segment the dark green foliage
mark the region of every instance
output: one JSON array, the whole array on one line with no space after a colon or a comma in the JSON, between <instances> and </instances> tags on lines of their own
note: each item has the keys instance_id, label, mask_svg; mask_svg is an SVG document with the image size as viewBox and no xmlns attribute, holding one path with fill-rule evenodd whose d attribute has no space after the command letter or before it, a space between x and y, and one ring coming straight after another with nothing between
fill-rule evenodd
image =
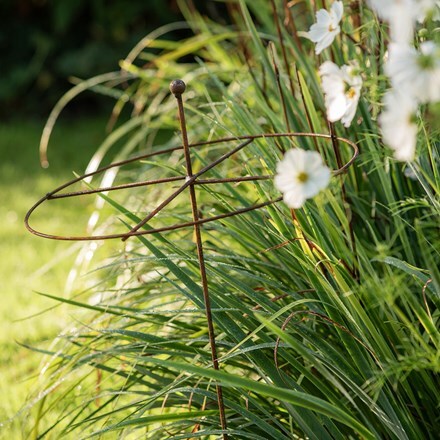
<instances>
[{"instance_id":1,"label":"dark green foliage","mask_svg":"<svg viewBox=\"0 0 440 440\"><path fill-rule=\"evenodd\" d=\"M5 115L11 115L11 106L14 111L30 111L41 115L47 113L61 94L69 88L68 78L73 76L84 79L93 75L111 70L117 70L119 61L140 38L160 25L181 19L174 1L170 0L136 0L130 1L118 0L114 1L94 0L44 0L40 1L26 0L3 0L0 4L0 100L3 104L0 112Z\"/></svg>"}]
</instances>

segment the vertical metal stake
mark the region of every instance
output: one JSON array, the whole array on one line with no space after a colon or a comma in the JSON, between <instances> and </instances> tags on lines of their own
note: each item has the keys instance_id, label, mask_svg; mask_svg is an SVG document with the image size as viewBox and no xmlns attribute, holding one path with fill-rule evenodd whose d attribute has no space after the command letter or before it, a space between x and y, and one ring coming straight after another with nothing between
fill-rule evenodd
<instances>
[{"instance_id":1,"label":"vertical metal stake","mask_svg":"<svg viewBox=\"0 0 440 440\"><path fill-rule=\"evenodd\" d=\"M195 222L194 227L202 286L208 329L208 334L210 345L213 366L215 370L219 370L219 365L217 357L217 353L209 293L201 234L200 225L197 223L199 219L197 204L196 194L193 181L189 187L193 221ZM187 87L181 79L171 81L170 89L177 101L183 144L187 175L189 177L193 176L189 145L188 141L182 95ZM227 431L227 424L223 399L222 387L217 383L216 388L219 411L221 426L223 431ZM228 435L223 432L223 439L228 440Z\"/></svg>"}]
</instances>

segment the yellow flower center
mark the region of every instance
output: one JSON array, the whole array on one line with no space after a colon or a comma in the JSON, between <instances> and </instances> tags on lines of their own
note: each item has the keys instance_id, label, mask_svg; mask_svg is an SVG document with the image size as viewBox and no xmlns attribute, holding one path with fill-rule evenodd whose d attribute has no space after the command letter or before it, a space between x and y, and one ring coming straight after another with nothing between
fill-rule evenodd
<instances>
[{"instance_id":1,"label":"yellow flower center","mask_svg":"<svg viewBox=\"0 0 440 440\"><path fill-rule=\"evenodd\" d=\"M328 28L328 31L331 32L335 31L336 27L335 29L331 23Z\"/></svg>"},{"instance_id":2,"label":"yellow flower center","mask_svg":"<svg viewBox=\"0 0 440 440\"><path fill-rule=\"evenodd\" d=\"M350 87L346 93L346 95L349 99L353 99L355 97L356 93L355 89L352 87Z\"/></svg>"},{"instance_id":3,"label":"yellow flower center","mask_svg":"<svg viewBox=\"0 0 440 440\"><path fill-rule=\"evenodd\" d=\"M308 174L304 172L300 172L297 176L297 178L298 182L303 183L307 182L309 180L309 176Z\"/></svg>"}]
</instances>

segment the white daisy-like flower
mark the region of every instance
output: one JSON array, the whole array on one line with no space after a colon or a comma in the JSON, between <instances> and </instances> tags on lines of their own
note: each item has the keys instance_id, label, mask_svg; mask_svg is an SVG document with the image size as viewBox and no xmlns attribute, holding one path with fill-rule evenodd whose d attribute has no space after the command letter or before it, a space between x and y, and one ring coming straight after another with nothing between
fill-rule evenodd
<instances>
[{"instance_id":1,"label":"white daisy-like flower","mask_svg":"<svg viewBox=\"0 0 440 440\"><path fill-rule=\"evenodd\" d=\"M329 185L331 174L330 169L324 164L321 155L314 151L308 151L296 148L287 151L283 159L277 165L277 172L274 179L274 183L276 188L283 193L283 198L288 207L296 209L302 207L306 200L314 196Z\"/></svg>"},{"instance_id":2,"label":"white daisy-like flower","mask_svg":"<svg viewBox=\"0 0 440 440\"><path fill-rule=\"evenodd\" d=\"M416 22L422 23L427 19L436 20L440 20L440 0L367 0L370 6L382 20L389 22L390 26L390 34L392 42L405 43L410 43L414 37L414 30Z\"/></svg>"},{"instance_id":3,"label":"white daisy-like flower","mask_svg":"<svg viewBox=\"0 0 440 440\"><path fill-rule=\"evenodd\" d=\"M340 28L339 24L342 18L343 12L343 1L335 1L332 5L329 11L321 9L316 12L316 22L310 27L309 32L299 32L298 34L301 36L309 39L316 44L315 51L316 54L320 54L323 50L331 45L335 38L340 32Z\"/></svg>"},{"instance_id":4,"label":"white daisy-like flower","mask_svg":"<svg viewBox=\"0 0 440 440\"><path fill-rule=\"evenodd\" d=\"M379 123L384 143L394 150L394 158L400 161L414 161L418 128L416 122L417 103L405 94L394 91L389 91L384 95L385 110L379 115Z\"/></svg>"},{"instance_id":5,"label":"white daisy-like flower","mask_svg":"<svg viewBox=\"0 0 440 440\"><path fill-rule=\"evenodd\" d=\"M330 61L326 61L319 67L319 73L321 77L322 87L324 94L327 113L327 117L330 122L341 121L346 128L350 125L355 115L362 85L362 77L358 75L359 69L356 63L348 65L344 65L340 68L334 63Z\"/></svg>"},{"instance_id":6,"label":"white daisy-like flower","mask_svg":"<svg viewBox=\"0 0 440 440\"><path fill-rule=\"evenodd\" d=\"M414 36L414 27L417 14L420 14L420 9L416 4L416 0L368 0L370 6L382 20L389 22L390 26L390 35L392 41L402 43L408 43L412 41Z\"/></svg>"},{"instance_id":7,"label":"white daisy-like flower","mask_svg":"<svg viewBox=\"0 0 440 440\"><path fill-rule=\"evenodd\" d=\"M420 45L420 52L411 46L404 44L391 43L389 47L389 54L388 61L385 66L385 70L395 88L404 92L419 102L423 103L440 101L440 49L433 41L426 41Z\"/></svg>"}]
</instances>

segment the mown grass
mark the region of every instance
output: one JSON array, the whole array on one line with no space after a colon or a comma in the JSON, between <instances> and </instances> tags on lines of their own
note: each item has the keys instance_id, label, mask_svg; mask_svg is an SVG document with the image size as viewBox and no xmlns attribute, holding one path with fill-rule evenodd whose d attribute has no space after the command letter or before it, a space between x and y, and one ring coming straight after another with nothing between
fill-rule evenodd
<instances>
[{"instance_id":1,"label":"mown grass","mask_svg":"<svg viewBox=\"0 0 440 440\"><path fill-rule=\"evenodd\" d=\"M18 421L11 425L7 423L25 403L26 397L38 377L41 356L18 344L47 346L68 321L65 308L58 307L40 316L24 319L54 306L52 302L36 294L36 291L62 295L66 286L66 277L74 263L75 253L70 244L39 239L28 233L23 224L24 215L37 199L58 185L74 172L82 172L94 150L105 136L105 119L95 117L61 121L55 132L50 152L51 162L50 168L46 170L39 166L38 146L44 122L35 120L11 120L0 125L0 192L1 196L0 217L1 264L0 269L1 289L0 314L0 391L3 397L0 406L0 421L4 424L1 432L5 438L20 438L19 427L22 421ZM48 230L75 227L75 218L79 210L88 208L74 200L69 206L53 210L50 217L45 221Z\"/></svg>"}]
</instances>

